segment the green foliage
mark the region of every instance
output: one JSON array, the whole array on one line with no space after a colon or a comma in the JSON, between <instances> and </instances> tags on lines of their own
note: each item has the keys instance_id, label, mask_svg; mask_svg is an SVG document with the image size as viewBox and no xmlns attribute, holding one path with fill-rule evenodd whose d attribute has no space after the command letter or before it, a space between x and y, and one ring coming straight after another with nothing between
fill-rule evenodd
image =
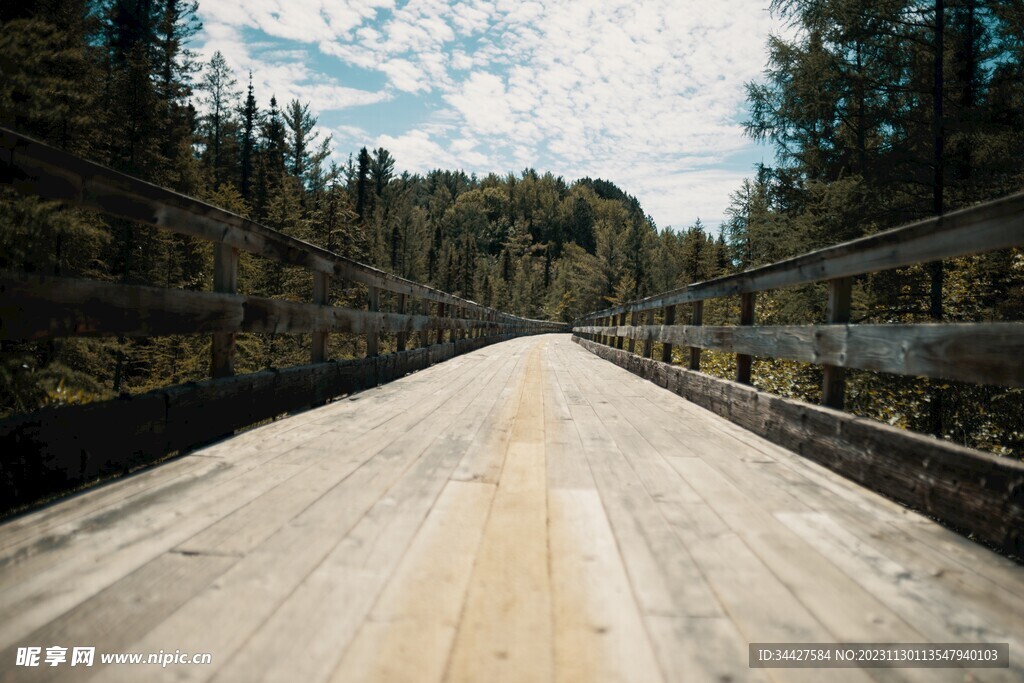
<instances>
[{"instance_id":1,"label":"green foliage","mask_svg":"<svg viewBox=\"0 0 1024 683\"><path fill-rule=\"evenodd\" d=\"M187 46L198 27L194 1L46 0L36 3L9 3L0 12L0 123L162 185L166 185L352 259L521 315L571 321L591 310L768 263L950 209L1019 190L1024 184L1024 16L1017 3L949 0L940 54L933 4L922 0L776 0L772 7L791 29L770 39L765 79L749 85L748 134L775 147L777 163L762 167L734 193L722 234L711 235L700 222L679 230L658 230L637 199L605 179L568 180L532 169L480 178L453 169L400 175L387 148L354 150L345 166L327 165L330 141L316 137L316 115L306 102L261 101L250 80L243 98L231 67L219 52L200 70ZM206 242L21 198L4 189L0 195L0 268L206 290L212 285L212 250ZM206 376L210 342L200 337L140 340L85 339L43 344L6 344L0 347L0 412L22 412L46 405L80 402ZM1024 256L1019 249L947 262L936 297L937 271L922 266L857 278L852 322L919 322L941 317L959 321L1020 319L1024 310ZM1002 453L1021 453L1023 392L851 372L847 396L852 412ZM242 254L238 288L245 293L309 301L312 285L309 273ZM756 311L761 324L806 324L825 320L823 285L760 294ZM237 368L247 371L308 361L308 340L300 336L239 335ZM784 361L755 359L754 385L779 394L815 401L819 396L820 368ZM362 308L368 293L363 285L333 281L330 303ZM704 324L733 324L739 317L734 298L705 303ZM329 351L337 358L366 352L362 337L332 334ZM705 351L702 368L714 375L733 377L734 356ZM940 92L946 113L934 116Z\"/></svg>"},{"instance_id":2,"label":"green foliage","mask_svg":"<svg viewBox=\"0 0 1024 683\"><path fill-rule=\"evenodd\" d=\"M765 80L747 85L751 112L747 133L774 146L778 165L758 168L757 178L746 182L734 196L726 231L733 268L741 270L1019 190L1024 185L1023 66L1020 3L950 0L940 22L935 3L924 0L774 0L771 8L791 26L785 35L770 38ZM1024 278L1018 249L950 261L941 270L923 265L857 278L853 309L853 323L1015 320L1024 318ZM855 372L848 378L848 408L855 413L992 451L1021 455L1022 394L1018 391ZM798 288L758 296L760 322L797 324L823 321L825 294L821 288ZM759 360L754 365L754 384L811 401L818 399L815 369Z\"/></svg>"}]
</instances>

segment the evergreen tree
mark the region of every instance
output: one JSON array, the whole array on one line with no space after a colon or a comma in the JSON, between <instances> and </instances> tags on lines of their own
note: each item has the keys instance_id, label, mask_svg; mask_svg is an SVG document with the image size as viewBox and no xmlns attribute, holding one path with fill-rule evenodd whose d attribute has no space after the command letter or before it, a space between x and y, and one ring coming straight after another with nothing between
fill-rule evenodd
<instances>
[{"instance_id":1,"label":"evergreen tree","mask_svg":"<svg viewBox=\"0 0 1024 683\"><path fill-rule=\"evenodd\" d=\"M364 146L360 151L358 157L358 168L356 178L355 190L356 196L355 206L357 215L360 222L365 222L368 211L370 207L370 171L371 161L369 153Z\"/></svg>"},{"instance_id":2,"label":"evergreen tree","mask_svg":"<svg viewBox=\"0 0 1024 683\"><path fill-rule=\"evenodd\" d=\"M252 193L252 182L254 171L254 157L256 150L256 138L258 119L258 110L252 80L252 73L250 72L246 98L241 112L240 169L241 191L243 198L249 200Z\"/></svg>"},{"instance_id":3,"label":"evergreen tree","mask_svg":"<svg viewBox=\"0 0 1024 683\"><path fill-rule=\"evenodd\" d=\"M203 102L207 109L207 113L204 117L205 159L212 172L215 184L220 184L228 181L229 168L237 166L227 155L229 140L235 139L232 131L235 127L234 114L237 109L236 101L238 97L237 80L221 52L216 51L204 71L200 88L204 92Z\"/></svg>"}]
</instances>

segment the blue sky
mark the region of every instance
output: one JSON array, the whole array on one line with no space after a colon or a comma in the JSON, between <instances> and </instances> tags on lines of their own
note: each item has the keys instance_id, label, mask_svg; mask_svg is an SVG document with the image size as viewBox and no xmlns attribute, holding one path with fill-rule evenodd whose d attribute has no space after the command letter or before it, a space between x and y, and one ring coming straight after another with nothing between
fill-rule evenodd
<instances>
[{"instance_id":1,"label":"blue sky","mask_svg":"<svg viewBox=\"0 0 1024 683\"><path fill-rule=\"evenodd\" d=\"M199 15L205 26L195 41L200 58L207 60L218 49L238 73L240 87L251 69L258 102L264 108L273 94L282 104L292 99L310 103L324 135L331 135L336 158L343 160L363 146L389 148L399 170L422 172L435 168L459 168L482 175L534 168L573 180L583 176L606 178L637 197L661 228L690 226L698 217L711 227L723 220L730 196L759 161L771 162L771 151L742 136L742 123L746 116L744 83L761 77L768 33L777 27L766 10L767 0L488 0L200 0Z\"/></svg>"}]
</instances>

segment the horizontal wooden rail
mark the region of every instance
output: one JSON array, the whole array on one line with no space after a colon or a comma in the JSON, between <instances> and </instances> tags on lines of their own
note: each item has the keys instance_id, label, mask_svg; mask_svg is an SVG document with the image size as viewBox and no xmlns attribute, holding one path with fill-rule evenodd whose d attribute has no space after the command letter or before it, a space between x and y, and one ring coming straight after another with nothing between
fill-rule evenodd
<instances>
[{"instance_id":1,"label":"horizontal wooden rail","mask_svg":"<svg viewBox=\"0 0 1024 683\"><path fill-rule=\"evenodd\" d=\"M1024 192L732 275L706 281L585 315L574 324L574 340L598 355L655 381L759 434L807 456L863 484L1019 554L1024 548L1024 465L838 412L844 407L846 368L1012 387L1024 387L1024 322L849 325L854 276L1024 245ZM819 282L828 282L827 325L756 326L756 292ZM821 407L773 396L744 385L751 384L753 357L789 359L822 366ZM710 377L699 372L701 348L736 354L736 383ZM741 298L737 325L702 325L705 300L737 295ZM692 304L692 325L675 325L675 305ZM689 347L688 371L672 365L672 348ZM649 348L654 341L663 343L662 363L651 361ZM622 350L625 338L630 352L643 339L645 359ZM664 310L664 325L651 325L656 310ZM648 311L647 325L637 325L642 311Z\"/></svg>"},{"instance_id":2,"label":"horizontal wooden rail","mask_svg":"<svg viewBox=\"0 0 1024 683\"><path fill-rule=\"evenodd\" d=\"M464 330L490 328L501 330L515 327L517 323L369 311L244 295L162 288L47 276L0 274L0 339L26 341L75 336L108 337L112 336L143 337L245 332L250 333L293 334L318 332L375 333L418 332L428 330Z\"/></svg>"},{"instance_id":3,"label":"horizontal wooden rail","mask_svg":"<svg viewBox=\"0 0 1024 683\"><path fill-rule=\"evenodd\" d=\"M993 323L770 326L645 326L623 327L583 326L575 328L575 333L620 337L764 357L772 357L847 368L1006 386L1024 386L1024 364L1020 355L1024 348L1024 322Z\"/></svg>"},{"instance_id":4,"label":"horizontal wooden rail","mask_svg":"<svg viewBox=\"0 0 1024 683\"><path fill-rule=\"evenodd\" d=\"M374 357L312 364L202 381L85 405L46 409L0 421L0 513L103 477L117 475L233 433L237 429L308 406L322 404L332 398L381 384L469 351L517 336L506 334L457 341Z\"/></svg>"},{"instance_id":5,"label":"horizontal wooden rail","mask_svg":"<svg viewBox=\"0 0 1024 683\"><path fill-rule=\"evenodd\" d=\"M633 302L587 314L580 321L589 321L626 312L640 311L728 296L819 282L1022 245L1024 238L1024 192L829 247L740 273L693 284Z\"/></svg>"},{"instance_id":6,"label":"horizontal wooden rail","mask_svg":"<svg viewBox=\"0 0 1024 683\"><path fill-rule=\"evenodd\" d=\"M753 432L883 494L941 520L1017 556L1024 556L1024 463L984 453L821 406L773 395L748 386L643 357L575 336L574 341L595 354L665 388Z\"/></svg>"},{"instance_id":7,"label":"horizontal wooden rail","mask_svg":"<svg viewBox=\"0 0 1024 683\"><path fill-rule=\"evenodd\" d=\"M88 210L213 242L213 292L182 290L22 273L0 272L0 341L27 341L89 336L148 337L171 335L211 335L211 380L117 400L19 415L0 421L0 511L90 480L158 460L251 424L395 378L463 352L522 335L569 330L566 324L523 318L378 270L197 200L104 167L0 127L0 180L26 195L59 201ZM310 334L310 365L234 377L237 333ZM301 302L253 296L237 290L240 251L308 270L311 276L312 300ZM366 359L330 361L328 335L340 332L365 336ZM331 305L331 284L338 281L366 285L366 310ZM417 333L423 348L406 349L413 334ZM396 352L379 355L391 346L391 334Z\"/></svg>"},{"instance_id":8,"label":"horizontal wooden rail","mask_svg":"<svg viewBox=\"0 0 1024 683\"><path fill-rule=\"evenodd\" d=\"M99 165L4 128L0 128L0 180L26 194L69 203L78 207L222 244L272 260L404 295L441 303L464 306L473 311L495 313L499 318L516 319L511 315L351 260L206 203Z\"/></svg>"}]
</instances>

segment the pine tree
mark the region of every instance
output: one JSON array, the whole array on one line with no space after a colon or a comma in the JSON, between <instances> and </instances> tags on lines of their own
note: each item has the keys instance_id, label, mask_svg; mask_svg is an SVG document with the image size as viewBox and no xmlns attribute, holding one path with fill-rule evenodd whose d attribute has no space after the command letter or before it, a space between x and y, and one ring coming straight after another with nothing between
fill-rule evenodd
<instances>
[{"instance_id":1,"label":"pine tree","mask_svg":"<svg viewBox=\"0 0 1024 683\"><path fill-rule=\"evenodd\" d=\"M254 157L256 150L256 129L258 121L258 109L254 93L252 78L252 72L250 71L246 98L240 114L242 119L240 147L240 169L241 191L243 198L250 200L252 193L252 182L254 171Z\"/></svg>"},{"instance_id":2,"label":"pine tree","mask_svg":"<svg viewBox=\"0 0 1024 683\"><path fill-rule=\"evenodd\" d=\"M160 105L160 115L163 120L163 138L161 146L161 154L168 164L170 182L180 181L180 175L175 170L182 145L191 143L192 115L188 100L192 93L192 78L198 69L193 52L186 48L187 44L202 27L196 16L199 3L180 0L162 0L157 10L158 14L155 32L155 66L157 70L156 98Z\"/></svg>"},{"instance_id":3,"label":"pine tree","mask_svg":"<svg viewBox=\"0 0 1024 683\"><path fill-rule=\"evenodd\" d=\"M237 80L221 52L216 51L204 71L200 88L204 92L203 102L207 109L203 124L205 143L204 157L212 172L215 184L219 185L229 180L229 170L236 166L228 156L227 151L229 140L233 140L234 114L237 109Z\"/></svg>"},{"instance_id":4,"label":"pine tree","mask_svg":"<svg viewBox=\"0 0 1024 683\"><path fill-rule=\"evenodd\" d=\"M358 218L360 222L365 222L370 206L370 171L371 161L369 153L364 146L360 151L358 157L358 166L355 191L356 197L355 205Z\"/></svg>"}]
</instances>

